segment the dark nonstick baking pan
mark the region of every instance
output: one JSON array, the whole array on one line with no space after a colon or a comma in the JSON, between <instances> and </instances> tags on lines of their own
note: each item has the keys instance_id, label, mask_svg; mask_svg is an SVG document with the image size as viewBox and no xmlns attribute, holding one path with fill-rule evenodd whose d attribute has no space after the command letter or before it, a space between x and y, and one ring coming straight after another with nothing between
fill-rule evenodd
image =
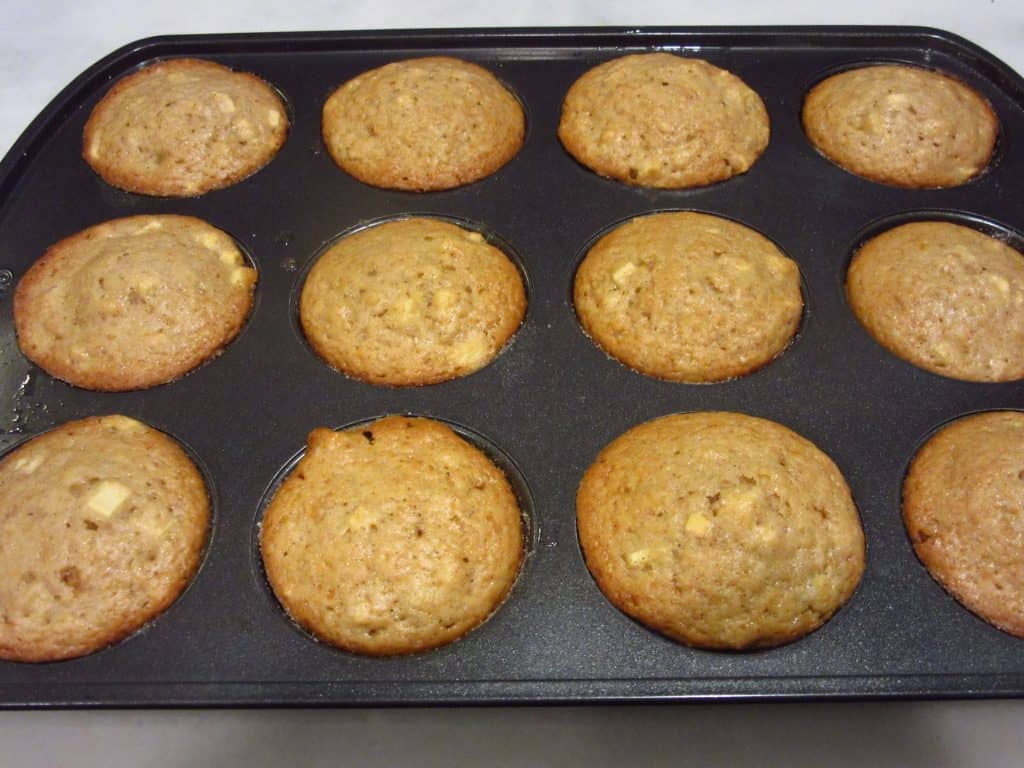
<instances>
[{"instance_id":1,"label":"dark nonstick baking pan","mask_svg":"<svg viewBox=\"0 0 1024 768\"><path fill-rule=\"evenodd\" d=\"M115 411L144 420L186 444L210 478L215 516L208 552L194 582L174 605L142 631L114 646L78 660L36 665L0 662L0 705L10 707L250 705L318 705L829 698L1014 696L1024 694L1024 642L988 626L946 595L916 559L900 520L900 485L913 452L936 427L968 412L1024 406L1024 383L976 384L937 377L891 356L860 327L843 298L844 270L856 244L891 223L934 216L966 222L1017 241L1024 222L1024 80L985 51L947 32L914 28L724 28L417 31L163 37L130 44L91 67L54 99L0 163L0 397L3 401L1 449L71 419ZM738 410L779 421L812 440L835 460L852 486L868 541L867 571L854 597L823 629L782 648L749 653L708 652L677 645L625 617L603 597L584 565L575 533L574 496L581 474L608 441L639 422L672 412L710 409ZM284 618L262 575L254 536L265 496L315 426L343 426L388 413L413 413L447 420L500 456L532 518L531 551L509 600L487 623L447 648L397 659L362 658L315 642ZM250 323L221 357L173 383L140 393L98 394L62 384L28 363L17 348L12 324L11 287L49 244L99 221L140 212L197 215L235 236L261 271ZM646 378L607 358L580 330L570 300L572 276L588 242L614 222L664 208L700 210L735 219L767 235L801 266L808 307L798 338L780 358L747 378L697 387ZM423 388L380 388L346 378L321 363L304 342L295 315L295 292L312 258L338 234L367 222L413 212L467 221L515 253L528 279L530 306L523 326L500 358L470 377ZM709 187L682 191L644 190L601 179L572 160L555 137L561 101L570 84L589 67L621 54L655 49L702 57L737 74L762 96L770 114L773 137L765 154L747 174ZM294 125L282 151L266 168L235 186L194 199L159 199L124 193L103 183L80 158L82 126L92 107L116 78L155 58L201 56L261 75L284 93ZM320 141L320 107L335 86L362 71L394 60L438 53L454 54L487 66L520 97L529 120L522 153L490 178L452 191L417 194L372 189L336 169ZM992 168L972 182L954 189L910 190L876 184L849 174L822 157L807 142L798 119L803 95L820 78L852 64L904 61L949 72L985 94L998 114L1003 129Z\"/></svg>"}]
</instances>

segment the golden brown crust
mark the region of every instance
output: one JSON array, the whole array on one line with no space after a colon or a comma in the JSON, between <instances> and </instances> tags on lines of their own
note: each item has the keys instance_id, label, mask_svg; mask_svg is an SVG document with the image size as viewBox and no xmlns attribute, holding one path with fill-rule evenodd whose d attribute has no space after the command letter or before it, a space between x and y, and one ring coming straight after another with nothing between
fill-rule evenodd
<instances>
[{"instance_id":1,"label":"golden brown crust","mask_svg":"<svg viewBox=\"0 0 1024 768\"><path fill-rule=\"evenodd\" d=\"M119 80L95 107L85 126L83 137L83 158L106 182L125 190L148 195L187 197L230 186L258 171L276 155L288 135L288 116L281 98L267 83L250 73L234 71L212 61L184 58L156 62Z\"/></svg>"},{"instance_id":2,"label":"golden brown crust","mask_svg":"<svg viewBox=\"0 0 1024 768\"><path fill-rule=\"evenodd\" d=\"M320 428L311 433L306 454L277 491L265 513L260 532L261 553L269 582L290 617L322 640L351 651L373 656L418 652L452 642L481 623L501 604L516 578L523 555L521 511L506 477L485 455L442 424L427 419L392 416L342 433Z\"/></svg>"},{"instance_id":3,"label":"golden brown crust","mask_svg":"<svg viewBox=\"0 0 1024 768\"><path fill-rule=\"evenodd\" d=\"M605 595L626 614L680 642L703 648L740 649L775 646L803 636L827 621L852 595L863 573L865 549L858 513L842 475L830 459L813 444L778 423L734 413L700 412L661 417L632 428L605 447L584 475L577 493L578 534L588 567Z\"/></svg>"},{"instance_id":4,"label":"golden brown crust","mask_svg":"<svg viewBox=\"0 0 1024 768\"><path fill-rule=\"evenodd\" d=\"M846 288L849 303L858 319L878 342L902 359L937 374L958 379L987 382L1018 380L1024 376L1024 256L1004 243L968 227L940 221L921 221L895 227L868 241L856 254L848 270Z\"/></svg>"},{"instance_id":5,"label":"golden brown crust","mask_svg":"<svg viewBox=\"0 0 1024 768\"><path fill-rule=\"evenodd\" d=\"M904 65L875 65L846 71L821 81L807 94L801 116L808 139L828 158L850 172L878 182L913 188L951 187L965 183L988 167L999 131L999 121L987 100L960 81L942 73Z\"/></svg>"},{"instance_id":6,"label":"golden brown crust","mask_svg":"<svg viewBox=\"0 0 1024 768\"><path fill-rule=\"evenodd\" d=\"M300 300L300 320L308 341L327 363L349 375L376 384L398 386L430 384L473 373L496 357L520 325L526 310L526 294L519 271L506 255L486 242L480 234L443 221L425 218L409 218L377 225L343 238L318 259L304 284Z\"/></svg>"},{"instance_id":7,"label":"golden brown crust","mask_svg":"<svg viewBox=\"0 0 1024 768\"><path fill-rule=\"evenodd\" d=\"M428 57L395 62L363 73L340 86L325 103L322 118L323 139L332 158L343 170L365 183L380 187L417 191L441 190L467 184L493 174L517 154L525 138L525 116L519 102L489 71L473 63L450 57Z\"/></svg>"},{"instance_id":8,"label":"golden brown crust","mask_svg":"<svg viewBox=\"0 0 1024 768\"><path fill-rule=\"evenodd\" d=\"M209 530L209 502L202 476L180 446L171 438L131 418L115 415L69 422L28 442L0 459L0 658L28 662L52 661L86 655L124 638L166 609L188 585L197 569Z\"/></svg>"},{"instance_id":9,"label":"golden brown crust","mask_svg":"<svg viewBox=\"0 0 1024 768\"><path fill-rule=\"evenodd\" d=\"M714 216L690 212L670 212L637 217L613 230L598 241L578 268L574 282L574 305L584 329L609 354L642 373L674 381L709 382L745 375L769 363L789 344L799 325L803 306L799 270L771 241L745 226Z\"/></svg>"},{"instance_id":10,"label":"golden brown crust","mask_svg":"<svg viewBox=\"0 0 1024 768\"><path fill-rule=\"evenodd\" d=\"M903 486L903 519L915 551L932 576L966 608L1007 633L1024 638L1024 498L1024 413L1004 411L978 414L959 419L935 434L915 456Z\"/></svg>"},{"instance_id":11,"label":"golden brown crust","mask_svg":"<svg viewBox=\"0 0 1024 768\"><path fill-rule=\"evenodd\" d=\"M766 149L770 134L768 113L760 97L738 77L703 60L683 58L665 52L623 56L592 68L572 85L564 100L558 134L564 146L579 162L600 174L633 185L664 188L681 188L707 185L746 172Z\"/></svg>"},{"instance_id":12,"label":"golden brown crust","mask_svg":"<svg viewBox=\"0 0 1024 768\"><path fill-rule=\"evenodd\" d=\"M256 275L230 236L201 220L183 215L130 216L90 227L51 246L19 281L14 298L14 319L19 345L25 356L52 375L82 388L105 391L144 389L175 379L216 355L236 336L250 311Z\"/></svg>"}]
</instances>

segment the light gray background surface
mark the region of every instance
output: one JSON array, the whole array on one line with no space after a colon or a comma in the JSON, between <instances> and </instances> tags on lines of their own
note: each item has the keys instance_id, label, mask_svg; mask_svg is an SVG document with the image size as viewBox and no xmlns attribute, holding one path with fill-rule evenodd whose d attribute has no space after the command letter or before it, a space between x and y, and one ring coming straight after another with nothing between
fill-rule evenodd
<instances>
[{"instance_id":1,"label":"light gray background surface","mask_svg":"<svg viewBox=\"0 0 1024 768\"><path fill-rule=\"evenodd\" d=\"M477 765L605 765L842 766L1024 766L1024 701L752 705L381 710L0 712L0 766L84 766ZM0 155L6 151L28 123L68 81L97 59L131 40L158 34L424 27L604 25L905 24L936 26L962 34L1024 72L1024 0L822 0L818 2L739 0L654 2L649 0L597 0L427 3L372 0L356 3L315 0L177 0L173 2L42 0L0 0Z\"/></svg>"}]
</instances>

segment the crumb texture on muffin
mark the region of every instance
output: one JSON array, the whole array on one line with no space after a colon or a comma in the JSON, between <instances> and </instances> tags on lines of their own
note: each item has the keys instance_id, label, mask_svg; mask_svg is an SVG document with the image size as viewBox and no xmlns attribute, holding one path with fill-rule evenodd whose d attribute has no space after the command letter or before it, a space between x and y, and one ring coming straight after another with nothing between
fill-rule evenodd
<instances>
[{"instance_id":1,"label":"crumb texture on muffin","mask_svg":"<svg viewBox=\"0 0 1024 768\"><path fill-rule=\"evenodd\" d=\"M493 174L517 154L525 139L525 117L520 103L490 71L470 62L450 57L426 57L395 62L367 71L341 85L325 102L322 117L323 140L332 158L343 170L369 185L412 191L434 191L461 186Z\"/></svg>"},{"instance_id":2,"label":"crumb texture on muffin","mask_svg":"<svg viewBox=\"0 0 1024 768\"><path fill-rule=\"evenodd\" d=\"M342 238L319 258L306 279L300 299L300 319L306 338L327 363L347 374L374 384L401 386L430 384L473 373L496 357L522 323L528 301L519 269L502 251L486 242L482 235L450 223L430 218L408 218L373 226Z\"/></svg>"},{"instance_id":3,"label":"crumb texture on muffin","mask_svg":"<svg viewBox=\"0 0 1024 768\"><path fill-rule=\"evenodd\" d=\"M147 388L173 380L218 354L238 333L250 312L257 276L231 237L200 219L172 214L120 218L88 228L51 246L19 281L14 298L14 317L20 349L31 360L53 376L85 389L115 391Z\"/></svg>"},{"instance_id":4,"label":"crumb texture on muffin","mask_svg":"<svg viewBox=\"0 0 1024 768\"><path fill-rule=\"evenodd\" d=\"M701 187L746 172L763 153L769 141L769 116L761 98L738 77L703 60L662 53L626 55L591 68L571 86L564 100L558 134L567 151L582 164L601 175L634 185L663 188Z\"/></svg>"},{"instance_id":5,"label":"crumb texture on muffin","mask_svg":"<svg viewBox=\"0 0 1024 768\"><path fill-rule=\"evenodd\" d=\"M169 607L195 575L208 534L210 509L206 488L199 471L175 440L129 417L113 415L69 422L18 447L0 460L0 658L28 662L55 661L89 654L123 638Z\"/></svg>"},{"instance_id":6,"label":"crumb texture on muffin","mask_svg":"<svg viewBox=\"0 0 1024 768\"><path fill-rule=\"evenodd\" d=\"M637 217L611 230L592 247L578 269L574 281L574 306L585 331L609 354L637 371L660 378L690 382L713 382L747 374L769 363L790 343L800 323L803 305L799 268L768 239L743 225L715 216L691 212L667 212Z\"/></svg>"},{"instance_id":7,"label":"crumb texture on muffin","mask_svg":"<svg viewBox=\"0 0 1024 768\"><path fill-rule=\"evenodd\" d=\"M1024 377L1024 255L999 240L968 227L943 221L923 221L897 226L871 239L856 252L847 274L846 291L853 312L873 337L893 354L931 372L951 378L983 382L1013 381Z\"/></svg>"},{"instance_id":8,"label":"crumb texture on muffin","mask_svg":"<svg viewBox=\"0 0 1024 768\"><path fill-rule=\"evenodd\" d=\"M235 71L211 61L183 58L160 61L120 79L94 108L86 124L83 139L83 157L106 182L127 191L156 196L189 197L230 186L264 167L277 153L286 139L289 122L284 104L275 90L253 74Z\"/></svg>"},{"instance_id":9,"label":"crumb texture on muffin","mask_svg":"<svg viewBox=\"0 0 1024 768\"><path fill-rule=\"evenodd\" d=\"M310 433L306 454L276 492L264 515L259 538L268 581L288 615L320 639L347 650L368 655L392 655L422 651L452 642L481 623L501 604L514 582L523 557L523 532L520 508L506 476L486 455L444 425L427 419L392 416L341 433L321 428Z\"/></svg>"},{"instance_id":10,"label":"crumb texture on muffin","mask_svg":"<svg viewBox=\"0 0 1024 768\"><path fill-rule=\"evenodd\" d=\"M807 94L802 111L803 126L811 142L829 159L851 172L872 180L904 187L925 188L958 186L970 180L988 167L999 131L998 119L987 100L965 84L942 73L905 65L877 65L848 70L821 81Z\"/></svg>"},{"instance_id":11,"label":"crumb texture on muffin","mask_svg":"<svg viewBox=\"0 0 1024 768\"><path fill-rule=\"evenodd\" d=\"M1024 494L1024 414L1014 411L998 411L966 416L941 429L917 453L906 478L903 493L903 519L915 551L932 576L963 605L984 620L1017 637L1024 637Z\"/></svg>"},{"instance_id":12,"label":"crumb texture on muffin","mask_svg":"<svg viewBox=\"0 0 1024 768\"><path fill-rule=\"evenodd\" d=\"M777 423L736 413L700 412L661 417L632 428L605 447L584 475L577 494L578 533L587 564L602 591L621 611L677 641L702 648L739 649L776 646L796 639L824 624L852 595L864 570L865 546L859 516L845 480L833 462L812 443Z\"/></svg>"}]
</instances>

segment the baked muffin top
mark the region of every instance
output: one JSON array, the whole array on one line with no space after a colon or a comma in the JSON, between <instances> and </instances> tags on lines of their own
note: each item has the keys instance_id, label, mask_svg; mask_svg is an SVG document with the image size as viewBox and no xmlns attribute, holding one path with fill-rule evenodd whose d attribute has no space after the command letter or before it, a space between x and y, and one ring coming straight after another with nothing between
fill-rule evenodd
<instances>
[{"instance_id":1,"label":"baked muffin top","mask_svg":"<svg viewBox=\"0 0 1024 768\"><path fill-rule=\"evenodd\" d=\"M231 237L198 218L172 215L118 218L89 228L51 246L19 281L14 298L14 316L19 345L28 358L55 377L86 389L116 391L150 388L179 377L220 352L237 334L251 309L256 276Z\"/></svg>"},{"instance_id":2,"label":"baked muffin top","mask_svg":"<svg viewBox=\"0 0 1024 768\"><path fill-rule=\"evenodd\" d=\"M967 85L942 73L905 65L878 65L849 70L820 81L806 96L802 113L804 128L810 140L824 155L847 170L872 180L898 186L920 188L960 186L988 167L999 131L998 119L987 101Z\"/></svg>"},{"instance_id":3,"label":"baked muffin top","mask_svg":"<svg viewBox=\"0 0 1024 768\"><path fill-rule=\"evenodd\" d=\"M486 242L481 234L435 218L409 218L379 224L342 238L317 260L305 282L300 299L300 319L307 338L322 359L345 373L376 385L427 385L472 373L493 360L520 325L526 311L526 293L519 270L503 252Z\"/></svg>"},{"instance_id":4,"label":"baked muffin top","mask_svg":"<svg viewBox=\"0 0 1024 768\"><path fill-rule=\"evenodd\" d=\"M675 640L702 648L741 649L774 646L794 640L822 625L853 594L864 569L865 545L859 517L845 480L831 460L813 444L778 423L736 413L698 412L661 417L634 427L607 445L584 475L577 494L578 533L587 564L602 591L622 611Z\"/></svg>"},{"instance_id":5,"label":"baked muffin top","mask_svg":"<svg viewBox=\"0 0 1024 768\"><path fill-rule=\"evenodd\" d=\"M119 80L94 108L86 124L83 139L83 157L106 182L128 191L157 196L189 197L233 185L265 166L284 144L288 131L288 118L284 104L275 90L253 74L235 71L211 61L185 58L156 62Z\"/></svg>"},{"instance_id":6,"label":"baked muffin top","mask_svg":"<svg viewBox=\"0 0 1024 768\"><path fill-rule=\"evenodd\" d=\"M524 552L521 511L506 477L487 456L442 424L427 419L392 416L341 433L322 428L311 432L306 454L276 492L265 513L260 532L261 551L269 582L289 616L320 639L353 652L374 655L402 654L431 649L457 639L487 618L505 598L517 575Z\"/></svg>"},{"instance_id":7,"label":"baked muffin top","mask_svg":"<svg viewBox=\"0 0 1024 768\"><path fill-rule=\"evenodd\" d=\"M574 305L584 329L609 354L642 373L674 381L709 382L744 375L770 362L787 346L799 326L803 305L799 268L768 239L743 225L715 216L691 212L669 212L637 217L611 230L592 247L578 269L574 281Z\"/></svg>"},{"instance_id":8,"label":"baked muffin top","mask_svg":"<svg viewBox=\"0 0 1024 768\"><path fill-rule=\"evenodd\" d=\"M0 658L34 662L60 660L88 654L124 638L169 606L192 579L209 533L209 503L203 477L176 441L130 417L112 415L69 422L24 444L0 459Z\"/></svg>"},{"instance_id":9,"label":"baked muffin top","mask_svg":"<svg viewBox=\"0 0 1024 768\"><path fill-rule=\"evenodd\" d=\"M1014 411L995 411L964 417L941 429L923 446L913 460L903 487L903 518L915 552L937 581L972 612L1001 629L1021 638L1024 632L1024 514L1024 414Z\"/></svg>"},{"instance_id":10,"label":"baked muffin top","mask_svg":"<svg viewBox=\"0 0 1024 768\"><path fill-rule=\"evenodd\" d=\"M493 174L517 154L525 139L525 117L519 101L488 70L465 60L441 56L412 59L392 63L360 74L335 90L324 105L322 120L323 139L332 158L343 170L365 183L380 187L414 191L442 190L467 184Z\"/></svg>"},{"instance_id":11,"label":"baked muffin top","mask_svg":"<svg viewBox=\"0 0 1024 768\"><path fill-rule=\"evenodd\" d=\"M705 61L661 52L622 56L590 69L571 86L564 100L558 134L567 151L582 164L602 175L633 185L664 188L701 187L746 172L764 151L769 141L769 117L761 98L736 76Z\"/></svg>"},{"instance_id":12,"label":"baked muffin top","mask_svg":"<svg viewBox=\"0 0 1024 768\"><path fill-rule=\"evenodd\" d=\"M876 340L897 356L934 373L953 378L985 382L1007 381L1024 378L1024 255L1004 243L968 227L944 221L921 221L894 227L865 243L853 258L847 274L846 292L854 313Z\"/></svg>"}]
</instances>

